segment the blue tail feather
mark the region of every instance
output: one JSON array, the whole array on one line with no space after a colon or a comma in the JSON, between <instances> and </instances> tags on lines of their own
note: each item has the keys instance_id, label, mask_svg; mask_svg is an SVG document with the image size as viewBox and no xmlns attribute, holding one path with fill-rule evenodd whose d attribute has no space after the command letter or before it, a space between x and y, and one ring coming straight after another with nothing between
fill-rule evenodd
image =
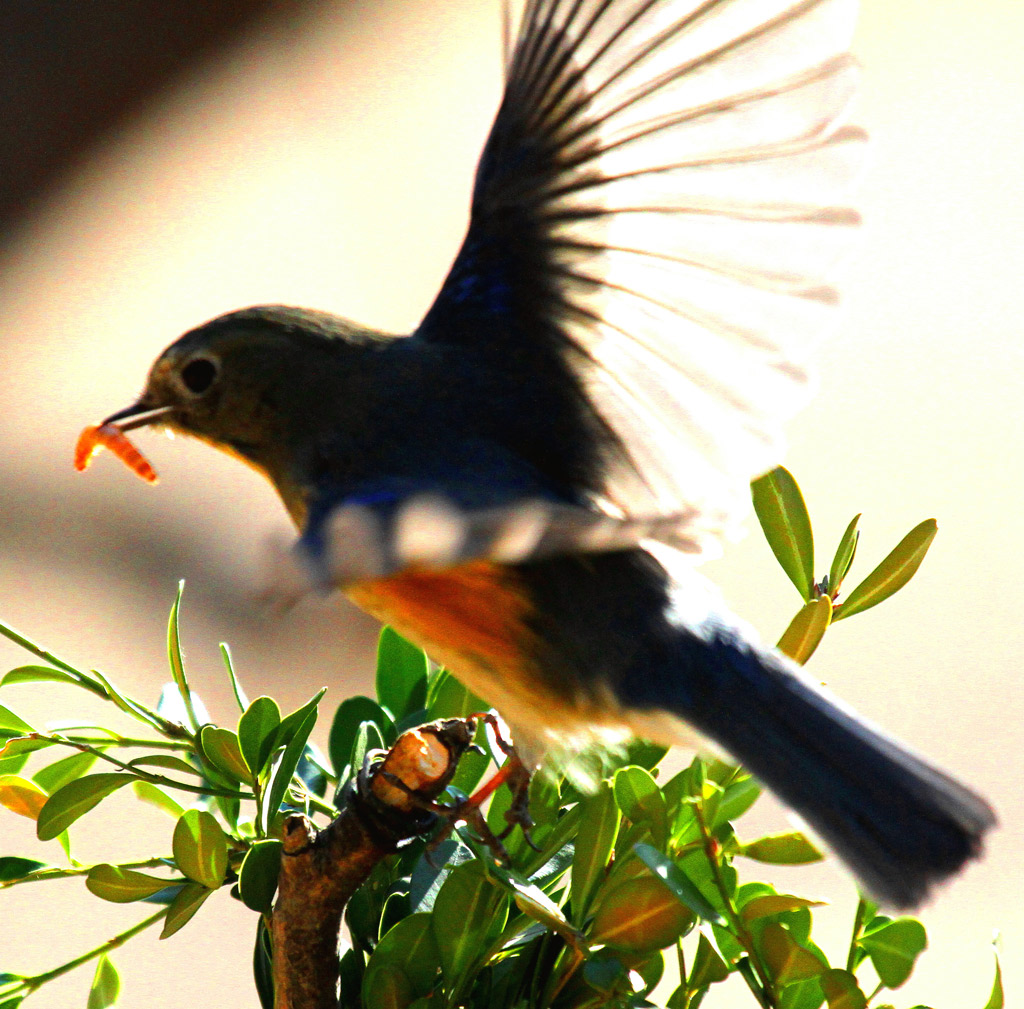
<instances>
[{"instance_id":1,"label":"blue tail feather","mask_svg":"<svg viewBox=\"0 0 1024 1009\"><path fill-rule=\"evenodd\" d=\"M888 907L909 909L923 903L931 887L980 854L983 833L995 823L994 812L982 798L871 726L804 679L792 662L775 652L751 644L733 629L715 624L700 635L679 627L677 640L667 652L674 669L630 679L619 685L620 698L632 708L671 710L729 752L806 821L853 871L869 894Z\"/></svg>"}]
</instances>

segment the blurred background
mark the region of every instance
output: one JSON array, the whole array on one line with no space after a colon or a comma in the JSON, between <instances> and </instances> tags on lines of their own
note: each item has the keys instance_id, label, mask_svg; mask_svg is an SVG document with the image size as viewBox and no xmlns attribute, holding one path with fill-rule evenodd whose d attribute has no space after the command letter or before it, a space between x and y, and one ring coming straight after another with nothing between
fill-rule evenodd
<instances>
[{"instance_id":1,"label":"blurred background","mask_svg":"<svg viewBox=\"0 0 1024 1009\"><path fill-rule=\"evenodd\" d=\"M316 306L395 332L413 328L432 299L464 232L472 170L500 92L500 12L496 0L412 0L315 2L102 0L41 5L9 0L0 11L0 447L0 618L82 667L98 666L129 692L154 701L166 676L165 621L179 577L188 581L182 617L189 669L215 720L235 719L216 644L228 640L250 696L268 692L294 708L325 683L333 700L368 689L377 627L340 600L309 600L281 617L258 603L267 540L290 532L274 495L256 475L201 445L142 433L136 439L162 477L154 490L105 454L84 477L71 471L71 451L80 429L133 400L156 353L187 328L229 309L266 301ZM845 323L821 356L820 395L793 429L788 463L805 490L824 568L850 517L864 512L854 578L864 575L920 519L936 516L941 532L916 579L888 604L834 628L810 668L854 705L976 785L994 801L1003 822L985 858L922 913L932 944L898 1003L981 1008L990 993L993 930L1001 931L1008 991L1020 988L1024 950L1021 657L1024 598L1016 568L1024 554L1024 352L1021 339L1024 126L1024 7L1015 0L865 0L856 47L865 69L859 117L875 138L862 198L868 225L845 279ZM255 918L223 892L165 945L149 932L113 957L125 980L122 1006L256 1005L249 969ZM140 909L98 902L72 881L3 892L0 970L38 973L138 921ZM753 526L747 539L708 569L736 610L774 640L800 603ZM78 858L142 858L168 850L170 822L156 813L138 823L132 798L115 795L75 827ZM826 900L815 937L834 956L847 943L855 890L830 861L777 881ZM0 699L31 722L82 714L82 698L65 691L18 685ZM0 852L57 860L26 819L2 818ZM39 1005L85 1005L91 966L43 990ZM768 806L747 830L785 828L785 813ZM2 643L0 669L30 661L24 652Z\"/></svg>"}]
</instances>

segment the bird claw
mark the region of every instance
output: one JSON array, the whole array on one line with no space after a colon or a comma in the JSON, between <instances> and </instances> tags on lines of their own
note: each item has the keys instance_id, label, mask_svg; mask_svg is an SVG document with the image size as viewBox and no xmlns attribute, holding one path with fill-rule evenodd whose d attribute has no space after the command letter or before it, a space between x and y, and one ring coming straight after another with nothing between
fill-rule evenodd
<instances>
[{"instance_id":1,"label":"bird claw","mask_svg":"<svg viewBox=\"0 0 1024 1009\"><path fill-rule=\"evenodd\" d=\"M508 757L508 763L515 763L505 779L505 783L513 793L512 803L504 816L508 826L496 836L502 842L518 826L526 843L536 852L541 850L532 840L531 831L536 826L529 813L529 787L532 775L516 753Z\"/></svg>"},{"instance_id":2,"label":"bird claw","mask_svg":"<svg viewBox=\"0 0 1024 1009\"><path fill-rule=\"evenodd\" d=\"M511 742L504 739L498 719L488 711L468 717L481 719L491 726L497 746L506 757L505 761L489 781L468 798L460 802L448 805L434 802L425 802L418 796L412 796L418 805L446 821L444 825L428 846L427 857L451 836L458 822L465 822L474 832L480 842L488 847L498 862L508 865L511 859L503 843L518 825L526 842L535 852L540 850L529 833L535 825L529 814L529 786L532 775ZM511 805L504 815L508 825L498 834L487 823L481 805L503 784L507 785L513 793Z\"/></svg>"}]
</instances>

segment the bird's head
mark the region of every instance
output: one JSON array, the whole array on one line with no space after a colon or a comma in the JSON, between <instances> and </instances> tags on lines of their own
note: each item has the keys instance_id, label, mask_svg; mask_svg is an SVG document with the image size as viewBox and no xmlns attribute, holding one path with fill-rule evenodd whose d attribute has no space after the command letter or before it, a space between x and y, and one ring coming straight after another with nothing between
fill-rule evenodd
<instances>
[{"instance_id":1,"label":"bird's head","mask_svg":"<svg viewBox=\"0 0 1024 1009\"><path fill-rule=\"evenodd\" d=\"M338 393L349 385L366 387L359 379L368 347L381 343L382 336L328 314L278 306L264 306L228 313L189 331L163 351L152 366L142 395L130 406L111 415L103 422L123 432L152 424L201 439L243 459L268 475L288 501L290 487L319 435L344 406ZM338 381L342 374L353 380L350 384Z\"/></svg>"}]
</instances>

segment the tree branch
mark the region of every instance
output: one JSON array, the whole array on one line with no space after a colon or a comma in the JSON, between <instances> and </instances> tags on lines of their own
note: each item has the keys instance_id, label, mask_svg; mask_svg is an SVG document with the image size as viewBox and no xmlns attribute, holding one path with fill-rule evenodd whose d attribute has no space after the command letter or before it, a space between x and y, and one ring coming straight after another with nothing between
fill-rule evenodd
<instances>
[{"instance_id":1,"label":"tree branch","mask_svg":"<svg viewBox=\"0 0 1024 1009\"><path fill-rule=\"evenodd\" d=\"M403 841L430 830L437 818L427 808L449 783L461 756L470 743L476 723L471 719L454 719L432 723L404 733L387 754L368 761L347 793L345 808L331 824L319 832L303 814L294 814L285 821L283 858L271 924L275 1002L276 1009L338 1009L338 944L342 915L347 902L381 859L394 852Z\"/></svg>"}]
</instances>

